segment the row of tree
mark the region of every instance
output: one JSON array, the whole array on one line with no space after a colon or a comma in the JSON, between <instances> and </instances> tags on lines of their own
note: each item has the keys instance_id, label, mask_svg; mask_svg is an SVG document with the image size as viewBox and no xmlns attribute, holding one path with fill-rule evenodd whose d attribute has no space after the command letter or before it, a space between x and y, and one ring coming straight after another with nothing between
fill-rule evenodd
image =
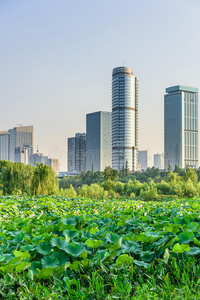
<instances>
[{"instance_id":1,"label":"row of tree","mask_svg":"<svg viewBox=\"0 0 200 300\"><path fill-rule=\"evenodd\" d=\"M159 182L155 182L152 180L148 182L141 182L135 179L131 180L130 178L128 182L122 182L118 180L114 179L114 173L107 170L103 172L104 181L100 183L93 183L90 185L84 184L76 189L71 185L66 189L61 189L63 195L70 197L74 197L78 196L95 199L100 198L114 197L117 198L132 198L139 197L144 200L152 200L161 199L165 196L188 197L200 196L200 182L198 182L198 178L197 173L194 169L187 168L186 170L181 170L181 175L175 172L169 171L164 181L162 178Z\"/></svg>"},{"instance_id":2,"label":"row of tree","mask_svg":"<svg viewBox=\"0 0 200 300\"><path fill-rule=\"evenodd\" d=\"M0 161L0 195L13 194L30 194L34 195L38 194L40 195L49 194L53 194L58 193L58 180L51 166L47 166L43 164L37 164L36 166L26 165L22 163L15 163L8 161L2 160L4 161Z\"/></svg>"}]
</instances>

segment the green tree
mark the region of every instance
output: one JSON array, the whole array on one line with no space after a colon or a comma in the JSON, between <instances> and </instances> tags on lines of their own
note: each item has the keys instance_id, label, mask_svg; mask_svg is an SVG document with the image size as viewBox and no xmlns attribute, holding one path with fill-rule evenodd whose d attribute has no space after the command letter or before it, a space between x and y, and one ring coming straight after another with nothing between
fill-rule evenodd
<instances>
[{"instance_id":1,"label":"green tree","mask_svg":"<svg viewBox=\"0 0 200 300\"><path fill-rule=\"evenodd\" d=\"M47 195L56 194L58 191L58 181L56 177L55 173L51 166L47 166L43 164L37 164L37 167L35 167L32 182L31 187L31 191L33 195L37 195L35 194L42 195Z\"/></svg>"},{"instance_id":2,"label":"green tree","mask_svg":"<svg viewBox=\"0 0 200 300\"><path fill-rule=\"evenodd\" d=\"M191 168L188 168L184 170L184 179L186 182L189 178L192 182L196 183L198 180L198 178L196 170Z\"/></svg>"},{"instance_id":3,"label":"green tree","mask_svg":"<svg viewBox=\"0 0 200 300\"><path fill-rule=\"evenodd\" d=\"M118 175L118 171L114 169L113 169L109 166L107 167L106 167L103 173L103 176L105 180L108 180L109 179L113 181L117 179L119 174Z\"/></svg>"},{"instance_id":4,"label":"green tree","mask_svg":"<svg viewBox=\"0 0 200 300\"><path fill-rule=\"evenodd\" d=\"M125 172L125 176L128 176L129 170L128 164L128 160L126 160L124 172Z\"/></svg>"}]
</instances>

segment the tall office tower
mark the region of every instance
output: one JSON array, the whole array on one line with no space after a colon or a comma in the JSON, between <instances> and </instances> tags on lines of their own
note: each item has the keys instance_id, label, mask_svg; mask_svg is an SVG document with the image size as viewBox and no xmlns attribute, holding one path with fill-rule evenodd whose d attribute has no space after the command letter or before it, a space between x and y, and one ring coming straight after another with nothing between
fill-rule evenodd
<instances>
[{"instance_id":1,"label":"tall office tower","mask_svg":"<svg viewBox=\"0 0 200 300\"><path fill-rule=\"evenodd\" d=\"M15 160L15 148L22 147L28 147L29 149L29 154L30 156L33 152L33 126L19 126L21 127L16 127L8 131L9 135L9 149L8 154L9 152L8 158L9 160L14 162Z\"/></svg>"},{"instance_id":2,"label":"tall office tower","mask_svg":"<svg viewBox=\"0 0 200 300\"><path fill-rule=\"evenodd\" d=\"M91 113L86 115L86 171L90 170L99 171L104 171L106 166L111 166L111 112L98 111L100 112Z\"/></svg>"},{"instance_id":3,"label":"tall office tower","mask_svg":"<svg viewBox=\"0 0 200 300\"><path fill-rule=\"evenodd\" d=\"M71 137L73 138L68 138L68 172L74 172L75 170L75 137Z\"/></svg>"},{"instance_id":4,"label":"tall office tower","mask_svg":"<svg viewBox=\"0 0 200 300\"><path fill-rule=\"evenodd\" d=\"M77 133L75 136L75 171L78 172L82 172L86 170L86 134L84 133Z\"/></svg>"},{"instance_id":5,"label":"tall office tower","mask_svg":"<svg viewBox=\"0 0 200 300\"><path fill-rule=\"evenodd\" d=\"M164 97L164 149L165 165L165 169L167 169L170 163L173 170L175 168L175 164L181 168L184 168L188 166L192 168L198 168L198 89L196 88L181 86L174 86L166 89L166 93L167 93Z\"/></svg>"},{"instance_id":6,"label":"tall office tower","mask_svg":"<svg viewBox=\"0 0 200 300\"><path fill-rule=\"evenodd\" d=\"M141 170L146 170L148 165L148 150L139 151L138 149L138 164L142 165L141 166Z\"/></svg>"},{"instance_id":7,"label":"tall office tower","mask_svg":"<svg viewBox=\"0 0 200 300\"><path fill-rule=\"evenodd\" d=\"M8 142L9 140L8 131L0 131L0 160L8 160Z\"/></svg>"},{"instance_id":8,"label":"tall office tower","mask_svg":"<svg viewBox=\"0 0 200 300\"><path fill-rule=\"evenodd\" d=\"M138 82L137 78L133 76L133 72L132 69L125 67L118 67L113 69L112 78L112 167L117 170L121 170L125 165L127 161L128 163L129 170L137 171L137 164L138 156L137 158L138 136Z\"/></svg>"},{"instance_id":9,"label":"tall office tower","mask_svg":"<svg viewBox=\"0 0 200 300\"><path fill-rule=\"evenodd\" d=\"M156 153L158 154L154 154L154 167L159 169L162 170L164 169L164 154L160 154Z\"/></svg>"},{"instance_id":10,"label":"tall office tower","mask_svg":"<svg viewBox=\"0 0 200 300\"><path fill-rule=\"evenodd\" d=\"M72 138L68 138L68 172L82 172L86 170L86 134L84 133L76 133L75 137Z\"/></svg>"}]
</instances>

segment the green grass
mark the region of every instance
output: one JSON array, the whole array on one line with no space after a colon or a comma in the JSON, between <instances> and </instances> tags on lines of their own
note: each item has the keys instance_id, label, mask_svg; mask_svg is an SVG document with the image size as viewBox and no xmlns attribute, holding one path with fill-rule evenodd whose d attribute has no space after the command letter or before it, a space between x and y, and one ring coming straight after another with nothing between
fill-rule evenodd
<instances>
[{"instance_id":1,"label":"green grass","mask_svg":"<svg viewBox=\"0 0 200 300\"><path fill-rule=\"evenodd\" d=\"M200 268L199 264L200 254L200 199L194 199L166 200L162 202L144 202L139 200L109 199L95 200L44 196L42 197L0 197L0 299L95 299L184 299L200 299Z\"/></svg>"}]
</instances>

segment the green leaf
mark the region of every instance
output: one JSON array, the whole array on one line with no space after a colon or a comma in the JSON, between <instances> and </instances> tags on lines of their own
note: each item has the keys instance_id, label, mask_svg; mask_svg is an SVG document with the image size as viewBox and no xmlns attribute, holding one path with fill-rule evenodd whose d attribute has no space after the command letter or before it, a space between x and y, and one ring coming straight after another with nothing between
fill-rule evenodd
<instances>
[{"instance_id":1,"label":"green leaf","mask_svg":"<svg viewBox=\"0 0 200 300\"><path fill-rule=\"evenodd\" d=\"M179 252L177 253L182 253L186 251L189 251L190 250L190 246L188 245L183 245L185 244L180 245L178 242L177 244L175 244L172 250L172 252L176 253Z\"/></svg>"},{"instance_id":2,"label":"green leaf","mask_svg":"<svg viewBox=\"0 0 200 300\"><path fill-rule=\"evenodd\" d=\"M71 225L76 226L77 222L77 218L76 217L72 217L70 218L64 219L66 218L61 219L61 222L65 225Z\"/></svg>"},{"instance_id":3,"label":"green leaf","mask_svg":"<svg viewBox=\"0 0 200 300\"><path fill-rule=\"evenodd\" d=\"M78 257L84 250L84 249L80 244L74 243L69 243L64 249L64 251L70 254L75 257Z\"/></svg>"},{"instance_id":4,"label":"green leaf","mask_svg":"<svg viewBox=\"0 0 200 300\"><path fill-rule=\"evenodd\" d=\"M31 264L31 266L29 270L31 270L33 273L34 274L38 273L42 268L42 266L41 262L37 261L32 261Z\"/></svg>"},{"instance_id":5,"label":"green leaf","mask_svg":"<svg viewBox=\"0 0 200 300\"><path fill-rule=\"evenodd\" d=\"M36 246L36 248L37 252L38 252L43 255L48 255L50 253L51 247L47 242L42 242L42 243Z\"/></svg>"},{"instance_id":6,"label":"green leaf","mask_svg":"<svg viewBox=\"0 0 200 300\"><path fill-rule=\"evenodd\" d=\"M13 251L13 253L15 257L19 257L23 260L30 258L30 254L28 252L24 252L18 251L14 250L16 251Z\"/></svg>"},{"instance_id":7,"label":"green leaf","mask_svg":"<svg viewBox=\"0 0 200 300\"><path fill-rule=\"evenodd\" d=\"M53 274L55 270L55 268L51 267L47 268L49 267L45 268L40 271L36 274L36 278L41 279L47 279L52 276L53 276Z\"/></svg>"},{"instance_id":8,"label":"green leaf","mask_svg":"<svg viewBox=\"0 0 200 300\"><path fill-rule=\"evenodd\" d=\"M194 234L191 232L190 232L184 231L186 232L182 232L181 235L180 233L178 237L181 244L188 244L189 242L194 240Z\"/></svg>"},{"instance_id":9,"label":"green leaf","mask_svg":"<svg viewBox=\"0 0 200 300\"><path fill-rule=\"evenodd\" d=\"M165 264L167 264L170 256L169 251L169 250L170 249L166 248L164 253L163 260Z\"/></svg>"},{"instance_id":10,"label":"green leaf","mask_svg":"<svg viewBox=\"0 0 200 300\"><path fill-rule=\"evenodd\" d=\"M57 245L60 249L64 250L64 248L69 244L64 240L59 239L61 238L52 238L50 242L52 247L57 247Z\"/></svg>"},{"instance_id":11,"label":"green leaf","mask_svg":"<svg viewBox=\"0 0 200 300\"><path fill-rule=\"evenodd\" d=\"M5 260L5 256L1 255L0 256L0 262L4 261Z\"/></svg>"},{"instance_id":12,"label":"green leaf","mask_svg":"<svg viewBox=\"0 0 200 300\"><path fill-rule=\"evenodd\" d=\"M105 239L111 243L115 243L119 240L120 236L118 234L114 233L110 234L111 233L107 233L105 236Z\"/></svg>"},{"instance_id":13,"label":"green leaf","mask_svg":"<svg viewBox=\"0 0 200 300\"><path fill-rule=\"evenodd\" d=\"M194 238L194 244L199 246L200 248L200 241L196 238Z\"/></svg>"},{"instance_id":14,"label":"green leaf","mask_svg":"<svg viewBox=\"0 0 200 300\"><path fill-rule=\"evenodd\" d=\"M133 262L133 257L131 257L126 254L124 254L120 255L117 259L116 264L117 266L121 266L126 264L127 265L131 265Z\"/></svg>"},{"instance_id":15,"label":"green leaf","mask_svg":"<svg viewBox=\"0 0 200 300\"><path fill-rule=\"evenodd\" d=\"M63 234L67 236L68 238L73 239L76 237L78 237L79 233L76 231L74 231L67 229L63 231Z\"/></svg>"},{"instance_id":16,"label":"green leaf","mask_svg":"<svg viewBox=\"0 0 200 300\"><path fill-rule=\"evenodd\" d=\"M12 241L13 244L16 245L20 243L24 238L26 234L22 232L21 232L17 235L16 236Z\"/></svg>"},{"instance_id":17,"label":"green leaf","mask_svg":"<svg viewBox=\"0 0 200 300\"><path fill-rule=\"evenodd\" d=\"M31 263L27 262L21 262L16 268L16 272L19 273L20 273L25 270L29 268L31 265Z\"/></svg>"},{"instance_id":18,"label":"green leaf","mask_svg":"<svg viewBox=\"0 0 200 300\"><path fill-rule=\"evenodd\" d=\"M189 251L186 253L189 255L196 255L200 254L200 248L196 247L191 247Z\"/></svg>"},{"instance_id":19,"label":"green leaf","mask_svg":"<svg viewBox=\"0 0 200 300\"><path fill-rule=\"evenodd\" d=\"M21 250L28 251L34 251L35 249L35 245L31 244L27 244L25 245L20 247Z\"/></svg>"},{"instance_id":20,"label":"green leaf","mask_svg":"<svg viewBox=\"0 0 200 300\"><path fill-rule=\"evenodd\" d=\"M142 267L147 268L151 265L148 263L146 263L142 261L134 260L134 263L138 266L144 266Z\"/></svg>"},{"instance_id":21,"label":"green leaf","mask_svg":"<svg viewBox=\"0 0 200 300\"><path fill-rule=\"evenodd\" d=\"M111 253L115 251L116 251L121 248L121 244L122 238L123 237L119 238L118 242L112 245L108 248Z\"/></svg>"},{"instance_id":22,"label":"green leaf","mask_svg":"<svg viewBox=\"0 0 200 300\"><path fill-rule=\"evenodd\" d=\"M70 261L70 259L68 255L64 252L55 252L53 253L49 256L55 258L59 260L59 267L60 267L64 264L65 264Z\"/></svg>"},{"instance_id":23,"label":"green leaf","mask_svg":"<svg viewBox=\"0 0 200 300\"><path fill-rule=\"evenodd\" d=\"M92 228L90 231L91 234L94 234L98 232L100 230L97 228Z\"/></svg>"},{"instance_id":24,"label":"green leaf","mask_svg":"<svg viewBox=\"0 0 200 300\"><path fill-rule=\"evenodd\" d=\"M52 267L58 267L59 265L59 260L57 258L49 256L46 256L41 260L43 268Z\"/></svg>"},{"instance_id":25,"label":"green leaf","mask_svg":"<svg viewBox=\"0 0 200 300\"><path fill-rule=\"evenodd\" d=\"M105 259L109 256L111 255L105 250L100 250L96 252L94 256L94 260L95 262L99 262L99 263Z\"/></svg>"},{"instance_id":26,"label":"green leaf","mask_svg":"<svg viewBox=\"0 0 200 300\"><path fill-rule=\"evenodd\" d=\"M100 247L103 243L103 241L101 240L90 240L88 239L85 243L88 247L95 248Z\"/></svg>"},{"instance_id":27,"label":"green leaf","mask_svg":"<svg viewBox=\"0 0 200 300\"><path fill-rule=\"evenodd\" d=\"M32 270L29 269L27 276L29 279L33 280L34 279L34 275Z\"/></svg>"}]
</instances>

